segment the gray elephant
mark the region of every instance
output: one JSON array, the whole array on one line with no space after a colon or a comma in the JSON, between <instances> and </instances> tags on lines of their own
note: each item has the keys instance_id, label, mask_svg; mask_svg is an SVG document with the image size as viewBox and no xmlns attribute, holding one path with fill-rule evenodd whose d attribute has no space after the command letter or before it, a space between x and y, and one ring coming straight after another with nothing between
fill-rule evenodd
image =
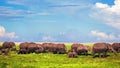
<instances>
[{"instance_id":1,"label":"gray elephant","mask_svg":"<svg viewBox=\"0 0 120 68\"><path fill-rule=\"evenodd\" d=\"M37 44L36 43L37 47L35 51L36 54L43 53L44 49L41 45L42 44Z\"/></svg>"},{"instance_id":2,"label":"gray elephant","mask_svg":"<svg viewBox=\"0 0 120 68\"><path fill-rule=\"evenodd\" d=\"M83 55L88 55L88 50L89 50L87 46L79 46L77 49L77 54L80 55L85 54Z\"/></svg>"},{"instance_id":3,"label":"gray elephant","mask_svg":"<svg viewBox=\"0 0 120 68\"><path fill-rule=\"evenodd\" d=\"M78 56L74 49L72 49L68 51L67 56L69 58L77 58Z\"/></svg>"},{"instance_id":4,"label":"gray elephant","mask_svg":"<svg viewBox=\"0 0 120 68\"><path fill-rule=\"evenodd\" d=\"M52 52L53 47L54 43L43 43L42 46L44 48L44 52Z\"/></svg>"},{"instance_id":5,"label":"gray elephant","mask_svg":"<svg viewBox=\"0 0 120 68\"><path fill-rule=\"evenodd\" d=\"M13 42L5 42L2 44L3 48L8 48L9 49L15 47L15 43Z\"/></svg>"},{"instance_id":6,"label":"gray elephant","mask_svg":"<svg viewBox=\"0 0 120 68\"><path fill-rule=\"evenodd\" d=\"M71 45L71 49L74 49L77 53L77 49L79 46L83 46L83 44L75 43Z\"/></svg>"},{"instance_id":7,"label":"gray elephant","mask_svg":"<svg viewBox=\"0 0 120 68\"><path fill-rule=\"evenodd\" d=\"M66 52L66 48L65 44L54 44L52 50L53 53L56 54L65 54Z\"/></svg>"},{"instance_id":8,"label":"gray elephant","mask_svg":"<svg viewBox=\"0 0 120 68\"><path fill-rule=\"evenodd\" d=\"M9 50L7 49L1 49L1 54L4 55L9 55Z\"/></svg>"},{"instance_id":9,"label":"gray elephant","mask_svg":"<svg viewBox=\"0 0 120 68\"><path fill-rule=\"evenodd\" d=\"M27 54L29 52L25 49L19 49L18 54Z\"/></svg>"},{"instance_id":10,"label":"gray elephant","mask_svg":"<svg viewBox=\"0 0 120 68\"><path fill-rule=\"evenodd\" d=\"M116 53L116 52L109 43L96 43L93 45L92 52L93 58L94 58L96 53L98 53L99 57L106 57L107 56L107 52L110 51L112 51L115 55ZM103 53L103 56L101 56L101 53Z\"/></svg>"},{"instance_id":11,"label":"gray elephant","mask_svg":"<svg viewBox=\"0 0 120 68\"><path fill-rule=\"evenodd\" d=\"M120 43L113 43L112 45L113 49L119 53L120 51Z\"/></svg>"}]
</instances>

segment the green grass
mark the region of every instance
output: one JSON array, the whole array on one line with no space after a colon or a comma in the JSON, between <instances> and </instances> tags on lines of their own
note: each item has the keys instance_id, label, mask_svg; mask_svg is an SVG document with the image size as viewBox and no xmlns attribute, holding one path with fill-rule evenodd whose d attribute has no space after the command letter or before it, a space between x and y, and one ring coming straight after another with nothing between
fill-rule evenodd
<instances>
[{"instance_id":1,"label":"green grass","mask_svg":"<svg viewBox=\"0 0 120 68\"><path fill-rule=\"evenodd\" d=\"M33 54L35 53L31 54L17 54L14 52L13 52L8 56L6 56L0 55L0 68L120 68L120 55L119 53L116 57L114 54L108 54L111 55L106 58L92 58L92 56L88 55L90 56L80 56L77 58L67 58L67 55L65 54L55 54L49 53ZM70 49L71 45L70 47L70 44L66 44L68 49ZM90 45L91 47L91 44Z\"/></svg>"}]
</instances>

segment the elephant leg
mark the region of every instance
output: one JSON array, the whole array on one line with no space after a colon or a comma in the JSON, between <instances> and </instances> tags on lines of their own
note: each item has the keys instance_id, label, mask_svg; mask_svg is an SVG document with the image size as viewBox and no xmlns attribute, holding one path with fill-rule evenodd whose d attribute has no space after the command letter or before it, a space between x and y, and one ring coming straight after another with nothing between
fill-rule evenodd
<instances>
[{"instance_id":1,"label":"elephant leg","mask_svg":"<svg viewBox=\"0 0 120 68\"><path fill-rule=\"evenodd\" d=\"M71 58L73 58L73 54L71 54Z\"/></svg>"},{"instance_id":2,"label":"elephant leg","mask_svg":"<svg viewBox=\"0 0 120 68\"><path fill-rule=\"evenodd\" d=\"M78 55L81 55L80 51L79 53L78 51Z\"/></svg>"},{"instance_id":3,"label":"elephant leg","mask_svg":"<svg viewBox=\"0 0 120 68\"><path fill-rule=\"evenodd\" d=\"M101 58L101 54L99 53L98 52L99 58Z\"/></svg>"},{"instance_id":4,"label":"elephant leg","mask_svg":"<svg viewBox=\"0 0 120 68\"><path fill-rule=\"evenodd\" d=\"M21 50L21 54L24 54L23 50L22 52Z\"/></svg>"},{"instance_id":5,"label":"elephant leg","mask_svg":"<svg viewBox=\"0 0 120 68\"><path fill-rule=\"evenodd\" d=\"M80 53L81 52L77 51L77 54L80 55Z\"/></svg>"},{"instance_id":6,"label":"elephant leg","mask_svg":"<svg viewBox=\"0 0 120 68\"><path fill-rule=\"evenodd\" d=\"M53 54L56 54L58 52L54 51L53 50Z\"/></svg>"},{"instance_id":7,"label":"elephant leg","mask_svg":"<svg viewBox=\"0 0 120 68\"><path fill-rule=\"evenodd\" d=\"M75 58L75 54L73 54L73 58Z\"/></svg>"},{"instance_id":8,"label":"elephant leg","mask_svg":"<svg viewBox=\"0 0 120 68\"><path fill-rule=\"evenodd\" d=\"M86 52L84 52L84 55L86 55Z\"/></svg>"},{"instance_id":9,"label":"elephant leg","mask_svg":"<svg viewBox=\"0 0 120 68\"><path fill-rule=\"evenodd\" d=\"M104 52L103 55L103 57L107 57L107 52Z\"/></svg>"},{"instance_id":10,"label":"elephant leg","mask_svg":"<svg viewBox=\"0 0 120 68\"><path fill-rule=\"evenodd\" d=\"M21 54L22 52L20 50L18 54Z\"/></svg>"},{"instance_id":11,"label":"elephant leg","mask_svg":"<svg viewBox=\"0 0 120 68\"><path fill-rule=\"evenodd\" d=\"M118 54L120 51L120 47L118 50Z\"/></svg>"},{"instance_id":12,"label":"elephant leg","mask_svg":"<svg viewBox=\"0 0 120 68\"><path fill-rule=\"evenodd\" d=\"M86 50L85 53L86 57L88 54L88 52Z\"/></svg>"},{"instance_id":13,"label":"elephant leg","mask_svg":"<svg viewBox=\"0 0 120 68\"><path fill-rule=\"evenodd\" d=\"M81 53L80 51L78 55L81 55Z\"/></svg>"},{"instance_id":14,"label":"elephant leg","mask_svg":"<svg viewBox=\"0 0 120 68\"><path fill-rule=\"evenodd\" d=\"M25 54L25 53L26 52L22 53Z\"/></svg>"},{"instance_id":15,"label":"elephant leg","mask_svg":"<svg viewBox=\"0 0 120 68\"><path fill-rule=\"evenodd\" d=\"M95 52L92 52L92 55L94 59L95 57Z\"/></svg>"}]
</instances>

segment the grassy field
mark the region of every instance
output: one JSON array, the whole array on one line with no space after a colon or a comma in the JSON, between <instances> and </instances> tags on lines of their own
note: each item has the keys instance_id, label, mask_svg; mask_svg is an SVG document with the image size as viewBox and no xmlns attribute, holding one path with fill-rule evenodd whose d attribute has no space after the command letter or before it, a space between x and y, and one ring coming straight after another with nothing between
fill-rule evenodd
<instances>
[{"instance_id":1,"label":"grassy field","mask_svg":"<svg viewBox=\"0 0 120 68\"><path fill-rule=\"evenodd\" d=\"M33 54L35 53L31 54L16 54L16 52L11 52L9 56L6 56L0 55L0 68L120 68L120 55L119 53L116 57L114 54L108 54L110 55L106 58L92 58L92 56L91 55L87 56L80 56L77 58L67 58L67 55L65 54L55 54L49 53ZM66 44L68 50L69 48L70 50L70 44ZM91 46L93 45L91 44L85 44Z\"/></svg>"}]
</instances>

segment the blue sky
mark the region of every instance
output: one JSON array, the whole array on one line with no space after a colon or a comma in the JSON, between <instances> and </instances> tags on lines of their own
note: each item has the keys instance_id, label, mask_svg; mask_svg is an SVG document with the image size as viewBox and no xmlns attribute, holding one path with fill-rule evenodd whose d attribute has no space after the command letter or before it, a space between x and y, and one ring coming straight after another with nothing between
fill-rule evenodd
<instances>
[{"instance_id":1,"label":"blue sky","mask_svg":"<svg viewBox=\"0 0 120 68\"><path fill-rule=\"evenodd\" d=\"M25 41L47 42L92 42L119 42L120 38L120 13L120 7L119 9L120 4L120 0L0 0L0 41L14 41L18 42Z\"/></svg>"}]
</instances>

